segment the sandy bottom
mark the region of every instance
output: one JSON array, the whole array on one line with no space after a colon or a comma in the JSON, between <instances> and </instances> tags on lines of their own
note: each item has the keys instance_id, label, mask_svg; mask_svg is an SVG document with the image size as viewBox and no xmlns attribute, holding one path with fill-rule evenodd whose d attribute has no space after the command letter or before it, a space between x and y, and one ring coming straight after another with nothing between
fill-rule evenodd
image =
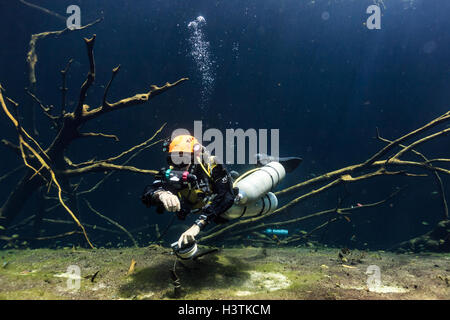
<instances>
[{"instance_id":1,"label":"sandy bottom","mask_svg":"<svg viewBox=\"0 0 450 320\"><path fill-rule=\"evenodd\" d=\"M56 250L43 249L33 250L12 250L0 251L0 299L450 299L450 254L397 254L386 252L351 251L339 256L340 249L320 248L244 248L222 249L218 252L204 256L195 261L178 261L175 268L176 284L170 271L176 259L168 248L154 246L146 248L102 249L90 250L77 248ZM137 262L133 270L129 270L132 259ZM181 288L175 289L177 283Z\"/></svg>"}]
</instances>

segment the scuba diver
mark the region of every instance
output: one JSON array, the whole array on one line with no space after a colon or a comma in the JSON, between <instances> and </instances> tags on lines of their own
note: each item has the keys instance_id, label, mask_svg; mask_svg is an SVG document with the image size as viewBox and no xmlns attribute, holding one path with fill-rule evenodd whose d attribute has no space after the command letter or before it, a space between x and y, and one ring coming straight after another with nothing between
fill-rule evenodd
<instances>
[{"instance_id":1,"label":"scuba diver","mask_svg":"<svg viewBox=\"0 0 450 320\"><path fill-rule=\"evenodd\" d=\"M233 219L256 216L270 213L277 208L278 202L276 197L271 191L284 177L286 172L292 172L303 159L294 157L284 158L276 158L261 154L256 155L257 167L234 179L224 166L216 161L215 157L209 154L205 147L201 145L195 137L188 135L177 135L172 141L166 140L163 151L167 152L167 158L168 168L162 168L155 176L154 182L146 187L141 199L147 207L155 206L157 213L163 213L164 210L176 213L179 220L184 220L189 213L196 213L200 214L193 225L182 234L177 242L172 244L175 254L184 259L189 259L197 253L195 238L209 223L223 224Z\"/></svg>"}]
</instances>

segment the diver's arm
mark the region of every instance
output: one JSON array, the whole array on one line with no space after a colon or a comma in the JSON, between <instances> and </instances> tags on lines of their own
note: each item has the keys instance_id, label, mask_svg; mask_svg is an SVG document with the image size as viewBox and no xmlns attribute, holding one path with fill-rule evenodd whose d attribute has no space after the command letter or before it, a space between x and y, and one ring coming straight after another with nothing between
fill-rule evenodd
<instances>
[{"instance_id":1,"label":"diver's arm","mask_svg":"<svg viewBox=\"0 0 450 320\"><path fill-rule=\"evenodd\" d=\"M164 209L170 212L175 212L180 211L180 202L177 196L171 192L164 189L161 180L155 180L153 184L146 187L142 196L141 201L148 207L152 206L157 206L157 212L162 213Z\"/></svg>"},{"instance_id":2,"label":"diver's arm","mask_svg":"<svg viewBox=\"0 0 450 320\"><path fill-rule=\"evenodd\" d=\"M185 244L194 241L199 232L208 224L215 219L221 214L230 208L234 203L235 197L230 176L226 169L221 165L217 164L212 171L211 177L213 181L212 186L213 191L216 195L211 203L204 207L200 216L191 227L182 234L178 241L179 248L183 244Z\"/></svg>"},{"instance_id":3,"label":"diver's arm","mask_svg":"<svg viewBox=\"0 0 450 320\"><path fill-rule=\"evenodd\" d=\"M231 178L227 170L222 165L218 164L213 168L211 177L213 181L212 188L215 196L211 203L204 207L200 216L195 222L196 225L201 229L202 229L208 224L221 214L230 208L234 204L235 196L233 190Z\"/></svg>"},{"instance_id":4,"label":"diver's arm","mask_svg":"<svg viewBox=\"0 0 450 320\"><path fill-rule=\"evenodd\" d=\"M160 204L158 193L164 190L162 186L162 182L159 180L155 180L152 184L145 187L143 194L141 198L142 203L147 207L154 206Z\"/></svg>"}]
</instances>

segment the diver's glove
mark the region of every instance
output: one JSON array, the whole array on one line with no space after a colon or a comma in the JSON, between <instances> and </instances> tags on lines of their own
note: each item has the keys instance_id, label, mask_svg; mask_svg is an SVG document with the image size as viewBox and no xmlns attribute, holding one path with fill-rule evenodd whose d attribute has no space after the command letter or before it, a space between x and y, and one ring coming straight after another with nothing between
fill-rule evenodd
<instances>
[{"instance_id":1,"label":"diver's glove","mask_svg":"<svg viewBox=\"0 0 450 320\"><path fill-rule=\"evenodd\" d=\"M171 191L162 190L160 191L155 192L155 194L161 202L166 210L170 212L175 212L180 211L181 207L180 201L178 197L170 192Z\"/></svg>"},{"instance_id":2,"label":"diver's glove","mask_svg":"<svg viewBox=\"0 0 450 320\"><path fill-rule=\"evenodd\" d=\"M195 242L195 236L197 236L200 231L200 227L198 225L194 224L194 225L183 233L180 237L178 241L178 247L181 248L189 243L191 243Z\"/></svg>"}]
</instances>

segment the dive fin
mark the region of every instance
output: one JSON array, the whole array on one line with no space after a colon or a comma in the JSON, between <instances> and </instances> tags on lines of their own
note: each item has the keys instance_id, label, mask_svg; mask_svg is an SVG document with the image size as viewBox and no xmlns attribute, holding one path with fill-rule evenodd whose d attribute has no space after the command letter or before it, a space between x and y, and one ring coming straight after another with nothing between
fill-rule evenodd
<instances>
[{"instance_id":1,"label":"dive fin","mask_svg":"<svg viewBox=\"0 0 450 320\"><path fill-rule=\"evenodd\" d=\"M265 154L261 154L259 153L257 154L256 155L257 165L259 166L263 166L273 161L276 161L283 165L284 168L287 173L289 173L295 170L302 161L302 158L296 157L277 157L269 156Z\"/></svg>"}]
</instances>

